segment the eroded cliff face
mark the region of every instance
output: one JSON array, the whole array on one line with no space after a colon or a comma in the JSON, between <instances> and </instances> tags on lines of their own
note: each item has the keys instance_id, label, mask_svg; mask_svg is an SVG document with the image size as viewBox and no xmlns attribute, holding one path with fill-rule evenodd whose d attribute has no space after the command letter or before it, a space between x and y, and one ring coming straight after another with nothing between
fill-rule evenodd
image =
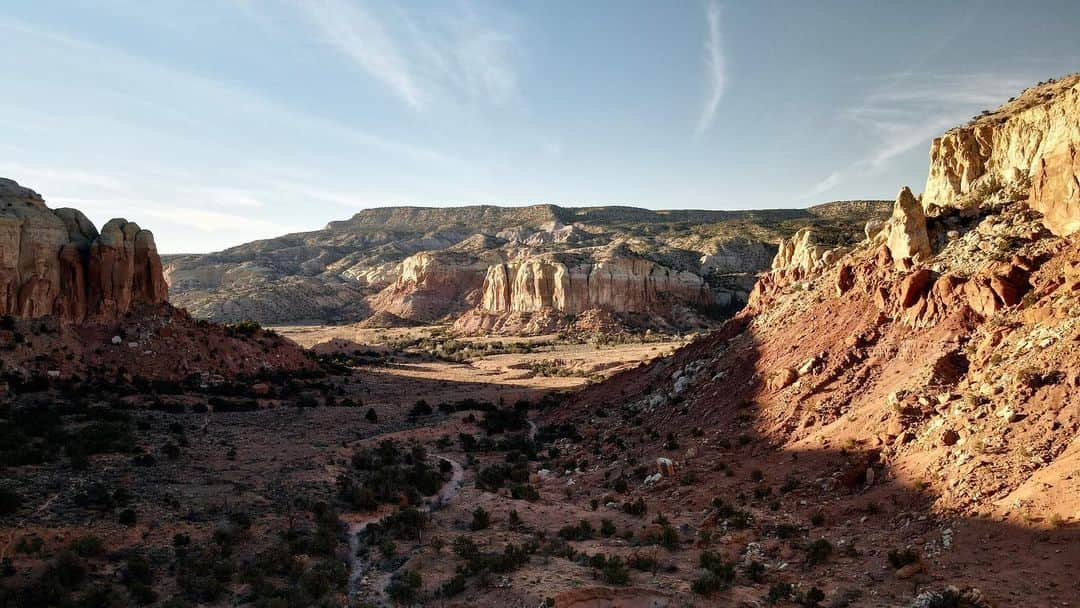
<instances>
[{"instance_id":1,"label":"eroded cliff face","mask_svg":"<svg viewBox=\"0 0 1080 608\"><path fill-rule=\"evenodd\" d=\"M8 179L0 179L0 314L30 319L53 314L68 322L81 322L88 319L116 319L139 304L158 304L167 300L167 288L152 233L122 219L113 219L104 226L100 234L82 213L73 209L49 209L39 194Z\"/></svg>"},{"instance_id":2,"label":"eroded cliff face","mask_svg":"<svg viewBox=\"0 0 1080 608\"><path fill-rule=\"evenodd\" d=\"M485 272L492 259L488 256L480 256L458 251L420 252L407 258L401 264L398 279L371 299L371 309L410 321L421 322L435 322L455 313L461 313L477 304L479 291L484 281Z\"/></svg>"},{"instance_id":3,"label":"eroded cliff face","mask_svg":"<svg viewBox=\"0 0 1080 608\"><path fill-rule=\"evenodd\" d=\"M933 141L930 153L930 168L923 197L923 207L929 210L932 206L961 206L969 196L977 197L999 190L1027 193L1030 206L1043 213L1045 225L1058 236L1070 235L1080 230L1080 74L1030 88L1012 101L965 126L954 129Z\"/></svg>"},{"instance_id":4,"label":"eroded cliff face","mask_svg":"<svg viewBox=\"0 0 1080 608\"><path fill-rule=\"evenodd\" d=\"M693 273L677 271L625 252L594 257L572 252L565 254L550 254L520 259L490 267L484 280L480 308L489 313L538 312L549 309L570 315L576 315L590 309L601 309L613 312L653 312L662 314L675 305L707 306L714 300L702 278Z\"/></svg>"}]
</instances>

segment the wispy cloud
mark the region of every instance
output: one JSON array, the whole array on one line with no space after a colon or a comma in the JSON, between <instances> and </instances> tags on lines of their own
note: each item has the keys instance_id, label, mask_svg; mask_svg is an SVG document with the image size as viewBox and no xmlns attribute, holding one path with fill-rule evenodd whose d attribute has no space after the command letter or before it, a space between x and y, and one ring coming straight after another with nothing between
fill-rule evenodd
<instances>
[{"instance_id":1,"label":"wispy cloud","mask_svg":"<svg viewBox=\"0 0 1080 608\"><path fill-rule=\"evenodd\" d=\"M411 67L394 41L388 34L382 22L364 7L339 0L301 1L298 6L317 28L327 42L350 59L355 64L388 87L399 97L411 106L418 108L424 104L420 90L414 79Z\"/></svg>"},{"instance_id":2,"label":"wispy cloud","mask_svg":"<svg viewBox=\"0 0 1080 608\"><path fill-rule=\"evenodd\" d=\"M832 172L813 187L807 195L817 196L833 189L859 174L883 170L898 157L916 148L927 148L932 138L950 128L962 123L978 111L996 107L1031 83L1030 77L1008 74L987 73L975 74L942 74L936 75L901 73L889 76L843 111L841 117L857 133L867 138L872 143L862 157Z\"/></svg>"},{"instance_id":3,"label":"wispy cloud","mask_svg":"<svg viewBox=\"0 0 1080 608\"><path fill-rule=\"evenodd\" d=\"M714 0L707 5L706 10L707 33L704 45L704 57L708 87L708 93L706 101L698 120L696 131L698 135L702 135L711 128L720 102L723 96L726 85L726 73L721 34L721 10L719 4Z\"/></svg>"},{"instance_id":4,"label":"wispy cloud","mask_svg":"<svg viewBox=\"0 0 1080 608\"><path fill-rule=\"evenodd\" d=\"M467 4L454 4L462 10L451 14L426 14L418 18L405 11L377 11L365 2L354 3L343 0L314 0L296 3L297 8L313 26L318 37L412 108L423 109L452 94L495 104L503 103L517 96L518 81L514 60L516 45L512 35L480 15Z\"/></svg>"},{"instance_id":5,"label":"wispy cloud","mask_svg":"<svg viewBox=\"0 0 1080 608\"><path fill-rule=\"evenodd\" d=\"M204 127L204 120L258 120L266 124L286 125L305 132L317 132L323 137L383 151L419 162L459 163L426 145L415 145L401 140L373 133L281 101L262 92L237 83L213 78L149 60L121 50L0 16L0 34L15 36L38 43L48 43L51 49L70 53L72 57L95 67L101 79L107 79L112 88L105 92L120 102L136 105L150 113L158 120L151 124L138 123L133 117L118 122L126 127L161 130L160 136L167 136L165 124L186 134ZM213 109L197 117L191 113L191 99L196 99ZM0 123L12 121L11 113L0 113ZM102 90L94 89L79 92L95 95L102 94ZM19 107L19 112L32 113L35 108ZM0 99L0 110L5 102Z\"/></svg>"}]
</instances>

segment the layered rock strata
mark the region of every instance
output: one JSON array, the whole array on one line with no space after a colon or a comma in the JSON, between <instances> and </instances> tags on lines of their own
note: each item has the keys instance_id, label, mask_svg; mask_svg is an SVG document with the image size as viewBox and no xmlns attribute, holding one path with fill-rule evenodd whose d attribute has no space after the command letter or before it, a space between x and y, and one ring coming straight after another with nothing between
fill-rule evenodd
<instances>
[{"instance_id":1,"label":"layered rock strata","mask_svg":"<svg viewBox=\"0 0 1080 608\"><path fill-rule=\"evenodd\" d=\"M168 293L152 232L124 219L112 219L99 232L82 213L74 209L49 209L40 195L8 179L0 179L0 314L21 318L32 318L55 315L65 321L78 323L90 319L115 320L139 304L158 304L166 301Z\"/></svg>"},{"instance_id":2,"label":"layered rock strata","mask_svg":"<svg viewBox=\"0 0 1080 608\"><path fill-rule=\"evenodd\" d=\"M1015 196L1024 194L1032 208L1043 213L1045 225L1058 236L1067 236L1080 230L1080 73L1032 87L994 112L989 112L965 126L956 128L935 139L930 150L930 168L923 197L924 208L935 206L962 206L972 198L1003 189Z\"/></svg>"}]
</instances>

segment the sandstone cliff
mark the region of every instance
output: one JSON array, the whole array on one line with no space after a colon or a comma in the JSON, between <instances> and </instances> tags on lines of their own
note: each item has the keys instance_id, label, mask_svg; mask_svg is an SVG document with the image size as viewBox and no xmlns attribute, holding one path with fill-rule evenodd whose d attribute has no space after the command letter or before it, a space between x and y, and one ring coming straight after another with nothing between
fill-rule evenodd
<instances>
[{"instance_id":1,"label":"sandstone cliff","mask_svg":"<svg viewBox=\"0 0 1080 608\"><path fill-rule=\"evenodd\" d=\"M459 251L420 252L405 259L400 266L397 280L371 299L371 309L412 322L431 323L476 306L486 270L493 259L491 255L476 255Z\"/></svg>"},{"instance_id":2,"label":"sandstone cliff","mask_svg":"<svg viewBox=\"0 0 1080 608\"><path fill-rule=\"evenodd\" d=\"M587 259L575 260L573 254L532 257L492 266L484 280L481 308L489 312L537 312L549 308L568 314L578 314L592 308L599 308L615 312L658 312L675 303L707 306L712 299L701 278L695 274L673 270L623 252L609 254L595 260Z\"/></svg>"},{"instance_id":3,"label":"sandstone cliff","mask_svg":"<svg viewBox=\"0 0 1080 608\"><path fill-rule=\"evenodd\" d=\"M618 244L596 250L587 249L537 255L527 255L488 267L477 307L473 313L459 320L456 326L461 331L491 330L521 331L523 327L536 325L539 318L546 320L539 325L556 327L560 319L569 320L588 311L648 316L654 324L679 326L700 323L702 319L695 311L705 312L715 304L715 296L702 277L696 274L669 268L635 254L623 246Z\"/></svg>"},{"instance_id":4,"label":"sandstone cliff","mask_svg":"<svg viewBox=\"0 0 1080 608\"><path fill-rule=\"evenodd\" d=\"M40 195L10 180L0 179L0 315L28 318L55 315L66 321L79 322L89 319L116 319L139 304L159 304L167 299L167 288L152 233L122 219L114 219L105 224L100 234L82 213L73 209L49 209Z\"/></svg>"},{"instance_id":5,"label":"sandstone cliff","mask_svg":"<svg viewBox=\"0 0 1080 608\"><path fill-rule=\"evenodd\" d=\"M1069 235L1080 230L1080 73L1033 87L994 112L988 112L967 125L954 129L934 140L930 153L930 168L923 197L924 207L963 205L967 197L984 195L1001 189L1026 195L1031 206L1044 214L1046 226L1057 235Z\"/></svg>"}]
</instances>

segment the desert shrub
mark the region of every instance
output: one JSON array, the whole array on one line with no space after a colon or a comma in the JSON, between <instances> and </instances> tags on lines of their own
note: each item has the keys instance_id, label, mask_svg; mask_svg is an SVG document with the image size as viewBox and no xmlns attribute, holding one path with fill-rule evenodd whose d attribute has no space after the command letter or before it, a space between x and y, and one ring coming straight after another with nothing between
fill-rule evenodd
<instances>
[{"instance_id":1,"label":"desert shrub","mask_svg":"<svg viewBox=\"0 0 1080 608\"><path fill-rule=\"evenodd\" d=\"M119 523L126 526L133 526L137 520L137 514L133 509L128 508L121 511L118 516Z\"/></svg>"},{"instance_id":2,"label":"desert shrub","mask_svg":"<svg viewBox=\"0 0 1080 608\"><path fill-rule=\"evenodd\" d=\"M22 498L15 490L4 487L0 487L0 516L10 515L18 511L22 504Z\"/></svg>"},{"instance_id":3,"label":"desert shrub","mask_svg":"<svg viewBox=\"0 0 1080 608\"><path fill-rule=\"evenodd\" d=\"M133 555L128 557L124 566L122 577L122 582L126 585L140 584L149 585L153 583L154 575L150 562L144 557L137 555Z\"/></svg>"},{"instance_id":4,"label":"desert shrub","mask_svg":"<svg viewBox=\"0 0 1080 608\"><path fill-rule=\"evenodd\" d=\"M768 593L765 599L768 604L773 604L790 599L793 593L794 589L790 583L784 582L778 582L770 586Z\"/></svg>"},{"instance_id":5,"label":"desert shrub","mask_svg":"<svg viewBox=\"0 0 1080 608\"><path fill-rule=\"evenodd\" d=\"M661 524L660 530L648 533L645 537L645 542L653 544L657 544L671 551L678 549L680 542L678 532L666 522L666 518L656 522Z\"/></svg>"},{"instance_id":6,"label":"desert shrub","mask_svg":"<svg viewBox=\"0 0 1080 608\"><path fill-rule=\"evenodd\" d=\"M86 577L88 572L83 560L71 551L62 551L49 566L49 571L54 574L57 581L63 588L69 589L73 589L82 584Z\"/></svg>"},{"instance_id":7,"label":"desert shrub","mask_svg":"<svg viewBox=\"0 0 1080 608\"><path fill-rule=\"evenodd\" d=\"M120 590L107 583L103 583L95 586L85 591L79 598L76 605L82 608L110 608L128 605L128 600L125 594Z\"/></svg>"},{"instance_id":8,"label":"desert shrub","mask_svg":"<svg viewBox=\"0 0 1080 608\"><path fill-rule=\"evenodd\" d=\"M70 547L71 551L82 557L93 557L101 555L104 550L104 543L99 537L92 535L87 535L76 539L71 542Z\"/></svg>"},{"instance_id":9,"label":"desert shrub","mask_svg":"<svg viewBox=\"0 0 1080 608\"><path fill-rule=\"evenodd\" d=\"M539 500L540 496L539 493L533 485L525 483L527 484L517 484L511 488L511 497L515 499L520 499L530 501L534 501Z\"/></svg>"},{"instance_id":10,"label":"desert shrub","mask_svg":"<svg viewBox=\"0 0 1080 608\"><path fill-rule=\"evenodd\" d=\"M506 432L520 431L528 428L528 423L525 409L514 408L494 409L486 412L478 425L489 435L499 434Z\"/></svg>"},{"instance_id":11,"label":"desert shrub","mask_svg":"<svg viewBox=\"0 0 1080 608\"><path fill-rule=\"evenodd\" d=\"M798 601L802 606L808 608L817 608L825 598L825 593L817 587L813 586L799 596Z\"/></svg>"},{"instance_id":12,"label":"desert shrub","mask_svg":"<svg viewBox=\"0 0 1080 608\"><path fill-rule=\"evenodd\" d=\"M178 460L181 454L181 448L174 443L170 441L165 444L161 449L162 453L170 460Z\"/></svg>"},{"instance_id":13,"label":"desert shrub","mask_svg":"<svg viewBox=\"0 0 1080 608\"><path fill-rule=\"evenodd\" d=\"M745 572L746 576L751 582L760 583L764 581L765 570L765 566L763 563L756 561L751 561L746 565Z\"/></svg>"},{"instance_id":14,"label":"desert shrub","mask_svg":"<svg viewBox=\"0 0 1080 608\"><path fill-rule=\"evenodd\" d=\"M472 520L470 524L470 529L474 531L484 530L490 526L490 514L479 505L472 513Z\"/></svg>"},{"instance_id":15,"label":"desert shrub","mask_svg":"<svg viewBox=\"0 0 1080 608\"><path fill-rule=\"evenodd\" d=\"M408 414L409 417L413 418L431 415L433 412L432 408L425 400L421 399L414 403Z\"/></svg>"},{"instance_id":16,"label":"desert shrub","mask_svg":"<svg viewBox=\"0 0 1080 608\"><path fill-rule=\"evenodd\" d=\"M821 538L814 541L808 546L806 560L807 565L811 567L825 562L831 555L833 551L833 546L827 539Z\"/></svg>"},{"instance_id":17,"label":"desert shrub","mask_svg":"<svg viewBox=\"0 0 1080 608\"><path fill-rule=\"evenodd\" d=\"M210 545L199 551L178 560L176 580L181 591L192 600L203 603L213 603L224 593L227 583L232 581L235 571L235 564L214 545Z\"/></svg>"},{"instance_id":18,"label":"desert shrub","mask_svg":"<svg viewBox=\"0 0 1080 608\"><path fill-rule=\"evenodd\" d=\"M694 580L691 584L691 590L700 595L708 596L727 588L731 584L715 574L711 572L706 572Z\"/></svg>"},{"instance_id":19,"label":"desert shrub","mask_svg":"<svg viewBox=\"0 0 1080 608\"><path fill-rule=\"evenodd\" d=\"M410 604L415 602L418 598L420 589L422 585L422 579L420 573L415 570L405 570L394 575L385 590L387 594L393 601L403 604Z\"/></svg>"},{"instance_id":20,"label":"desert shrub","mask_svg":"<svg viewBox=\"0 0 1080 608\"><path fill-rule=\"evenodd\" d=\"M406 539L415 539L418 532L428 524L427 515L413 507L409 506L399 508L376 524L369 527L369 542L375 543L387 538Z\"/></svg>"},{"instance_id":21,"label":"desert shrub","mask_svg":"<svg viewBox=\"0 0 1080 608\"><path fill-rule=\"evenodd\" d=\"M627 561L628 566L636 570L643 571L656 571L659 567L659 561L652 557L638 553L634 553Z\"/></svg>"},{"instance_id":22,"label":"desert shrub","mask_svg":"<svg viewBox=\"0 0 1080 608\"><path fill-rule=\"evenodd\" d=\"M609 519L602 519L600 528L600 532L602 536L606 537L610 537L615 534L616 530L615 524Z\"/></svg>"},{"instance_id":23,"label":"desert shrub","mask_svg":"<svg viewBox=\"0 0 1080 608\"><path fill-rule=\"evenodd\" d=\"M917 562L920 559L918 553L908 547L904 549L896 549L890 550L887 556L888 562L894 569L898 569L909 564Z\"/></svg>"},{"instance_id":24,"label":"desert shrub","mask_svg":"<svg viewBox=\"0 0 1080 608\"><path fill-rule=\"evenodd\" d=\"M466 575L505 574L513 571L528 563L530 557L538 547L534 542L522 545L508 544L504 547L502 552L481 552L474 542L466 536L460 536L452 542L453 552L465 561L464 568L460 571Z\"/></svg>"},{"instance_id":25,"label":"desert shrub","mask_svg":"<svg viewBox=\"0 0 1080 608\"><path fill-rule=\"evenodd\" d=\"M716 552L704 551L699 556L699 565L707 572L692 583L692 590L696 593L706 596L727 588L731 585L735 577L735 563L725 562Z\"/></svg>"},{"instance_id":26,"label":"desert shrub","mask_svg":"<svg viewBox=\"0 0 1080 608\"><path fill-rule=\"evenodd\" d=\"M225 332L228 337L249 337L253 336L261 330L261 325L257 322L253 320L243 320L238 322L225 325Z\"/></svg>"},{"instance_id":27,"label":"desert shrub","mask_svg":"<svg viewBox=\"0 0 1080 608\"><path fill-rule=\"evenodd\" d=\"M149 605L155 603L158 599L158 593L150 585L141 583L134 583L127 588L135 602L140 605ZM112 606L117 604L105 604L102 606Z\"/></svg>"},{"instance_id":28,"label":"desert shrub","mask_svg":"<svg viewBox=\"0 0 1080 608\"><path fill-rule=\"evenodd\" d=\"M478 442L475 436L464 433L459 433L458 438L462 451L467 453L475 451L478 449Z\"/></svg>"},{"instance_id":29,"label":"desert shrub","mask_svg":"<svg viewBox=\"0 0 1080 608\"><path fill-rule=\"evenodd\" d=\"M601 568L601 577L605 583L612 585L625 585L629 583L630 579L630 572L620 556L612 556L607 558Z\"/></svg>"},{"instance_id":30,"label":"desert shrub","mask_svg":"<svg viewBox=\"0 0 1080 608\"><path fill-rule=\"evenodd\" d=\"M477 473L476 486L481 489L489 491L495 491L502 487L508 481L520 484L528 483L529 475L528 464L524 462L514 463L515 464L496 463L482 469Z\"/></svg>"},{"instance_id":31,"label":"desert shrub","mask_svg":"<svg viewBox=\"0 0 1080 608\"><path fill-rule=\"evenodd\" d=\"M558 531L559 538L569 541L575 541L588 540L593 538L593 528L590 522L586 520L582 520L576 525L569 525L565 526Z\"/></svg>"},{"instance_id":32,"label":"desert shrub","mask_svg":"<svg viewBox=\"0 0 1080 608\"><path fill-rule=\"evenodd\" d=\"M443 484L442 474L426 462L427 452L418 446L406 452L392 441L384 441L375 448L362 448L354 451L351 461L353 470L340 476L338 480L339 497L358 509L371 510L381 503L395 503L404 495L411 505L420 504L422 496L430 496L436 493Z\"/></svg>"},{"instance_id":33,"label":"desert shrub","mask_svg":"<svg viewBox=\"0 0 1080 608\"><path fill-rule=\"evenodd\" d=\"M645 515L647 511L646 503L643 498L638 498L637 500L624 503L622 508L625 513L640 517Z\"/></svg>"},{"instance_id":34,"label":"desert shrub","mask_svg":"<svg viewBox=\"0 0 1080 608\"><path fill-rule=\"evenodd\" d=\"M464 573L459 571L454 574L451 578L443 582L440 586L439 593L441 597L448 598L453 597L463 592L467 586L468 578Z\"/></svg>"},{"instance_id":35,"label":"desert shrub","mask_svg":"<svg viewBox=\"0 0 1080 608\"><path fill-rule=\"evenodd\" d=\"M374 408L369 408L365 415L365 419L369 422L374 423L378 423L378 416Z\"/></svg>"}]
</instances>

